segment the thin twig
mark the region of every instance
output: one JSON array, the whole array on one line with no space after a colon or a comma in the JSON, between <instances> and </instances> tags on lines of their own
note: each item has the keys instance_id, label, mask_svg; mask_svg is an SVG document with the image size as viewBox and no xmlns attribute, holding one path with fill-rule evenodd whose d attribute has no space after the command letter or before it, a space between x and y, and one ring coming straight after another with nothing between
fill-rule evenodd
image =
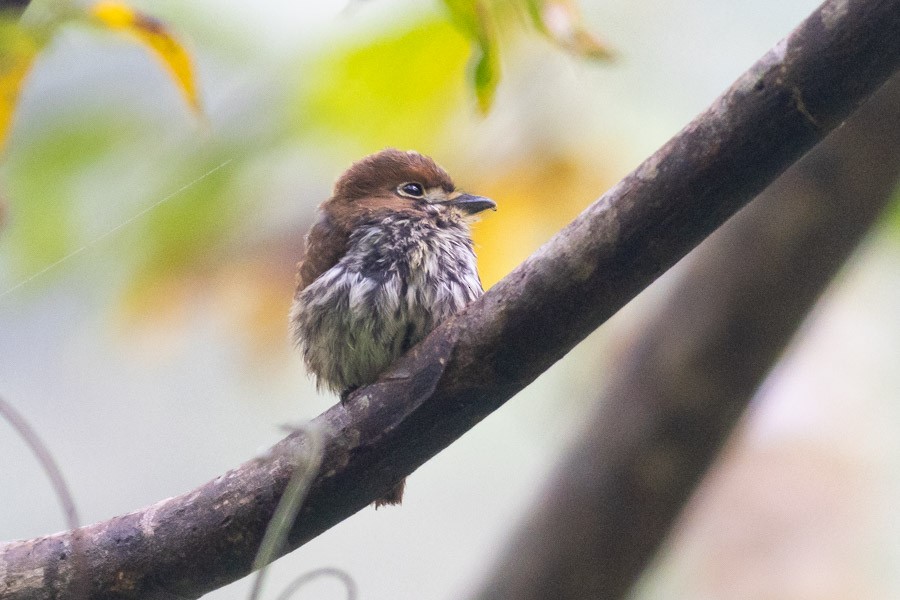
<instances>
[{"instance_id":1,"label":"thin twig","mask_svg":"<svg viewBox=\"0 0 900 600\"><path fill-rule=\"evenodd\" d=\"M347 600L356 600L358 596L358 591L356 582L346 571L331 567L325 567L311 571L300 576L293 580L283 591L277 598L277 600L287 600L303 586L315 579L322 577L332 577L337 579L344 584L347 594Z\"/></svg>"},{"instance_id":2,"label":"thin twig","mask_svg":"<svg viewBox=\"0 0 900 600\"><path fill-rule=\"evenodd\" d=\"M252 567L257 573L248 600L258 600L261 594L264 578L270 563L282 554L289 531L300 510L312 483L319 470L322 460L322 436L315 423L306 423L294 428L295 433L302 436L307 443L305 447L299 448L296 457L297 465L269 523Z\"/></svg>"},{"instance_id":3,"label":"thin twig","mask_svg":"<svg viewBox=\"0 0 900 600\"><path fill-rule=\"evenodd\" d=\"M71 545L73 598L88 598L87 568L83 551L83 545L79 529L80 520L74 498L59 467L48 448L37 433L17 410L1 396L0 399L0 414L13 428L31 450L47 476L62 508L65 521L71 535Z\"/></svg>"}]
</instances>

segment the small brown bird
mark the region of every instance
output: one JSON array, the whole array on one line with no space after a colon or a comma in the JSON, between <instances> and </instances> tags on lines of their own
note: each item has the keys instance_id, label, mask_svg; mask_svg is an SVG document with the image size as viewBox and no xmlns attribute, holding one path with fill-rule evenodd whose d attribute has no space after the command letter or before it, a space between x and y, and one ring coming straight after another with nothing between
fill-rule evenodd
<instances>
[{"instance_id":1,"label":"small brown bird","mask_svg":"<svg viewBox=\"0 0 900 600\"><path fill-rule=\"evenodd\" d=\"M316 377L318 385L340 393L343 403L354 389L372 383L398 358L444 320L483 294L469 227L480 212L497 206L491 199L458 192L448 174L430 158L417 153L387 149L356 162L338 179L331 197L320 206L320 218L307 235L305 254L299 265L298 283L290 316L292 339L301 351L308 368ZM405 480L376 502L375 506L401 503Z\"/></svg>"}]
</instances>

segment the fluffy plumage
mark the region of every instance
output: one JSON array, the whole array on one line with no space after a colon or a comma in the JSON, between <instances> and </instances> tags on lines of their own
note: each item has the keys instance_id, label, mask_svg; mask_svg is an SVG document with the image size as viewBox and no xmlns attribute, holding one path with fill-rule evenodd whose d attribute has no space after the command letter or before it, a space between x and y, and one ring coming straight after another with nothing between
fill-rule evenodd
<instances>
[{"instance_id":1,"label":"fluffy plumage","mask_svg":"<svg viewBox=\"0 0 900 600\"><path fill-rule=\"evenodd\" d=\"M491 200L458 192L448 174L429 158L418 153L385 150L355 163L338 179L332 196L321 207L321 217L308 235L304 260L299 264L298 285L290 317L292 335L318 385L341 393L343 400L352 389L374 382L394 360L424 338L435 326L483 294L470 233L470 224L483 209L496 207ZM396 490L375 504L400 503L403 487L402 481Z\"/></svg>"}]
</instances>

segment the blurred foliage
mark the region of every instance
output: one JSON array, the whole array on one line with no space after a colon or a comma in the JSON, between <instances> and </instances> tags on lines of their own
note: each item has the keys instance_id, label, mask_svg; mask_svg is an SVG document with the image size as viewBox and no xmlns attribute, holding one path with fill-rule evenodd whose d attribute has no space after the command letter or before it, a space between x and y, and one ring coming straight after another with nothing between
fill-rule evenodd
<instances>
[{"instance_id":1,"label":"blurred foliage","mask_svg":"<svg viewBox=\"0 0 900 600\"><path fill-rule=\"evenodd\" d=\"M500 67L498 38L494 23L486 2L479 0L444 0L452 19L458 28L470 38L473 44L472 67L472 77L479 107L484 114L489 110L500 78Z\"/></svg>"},{"instance_id":2,"label":"blurred foliage","mask_svg":"<svg viewBox=\"0 0 900 600\"><path fill-rule=\"evenodd\" d=\"M27 152L13 155L12 170L24 176L10 178L8 191L11 198L19 200L14 205L14 223L4 234L4 245L15 251L7 254L21 273L34 273L61 259L80 245L81 237L75 214L78 199L76 182L90 166L112 148L121 132L110 120L105 128L100 124L87 128L59 129L27 146Z\"/></svg>"},{"instance_id":3,"label":"blurred foliage","mask_svg":"<svg viewBox=\"0 0 900 600\"><path fill-rule=\"evenodd\" d=\"M351 159L387 146L414 148L433 155L475 191L496 198L501 209L475 228L484 285L496 282L609 185L614 177L597 166L595 157L578 155L577 149L541 144L542 156L522 151L514 160L491 169L477 165L463 178L452 162L471 152L457 130L462 126L479 128L472 91L482 112L491 107L501 72L499 59L514 60L517 35L540 33L570 52L595 59L600 55L563 42L558 21L581 27L574 3L543 1L447 0L435 3L435 12L414 12L360 35L338 35L350 28L344 23L323 43L294 58L284 72L271 73L271 80L253 79L263 90L246 115L235 114L218 123L210 136L198 136L167 115L160 124L141 122L141 116L90 98L30 130L30 135L8 149L4 170L12 217L0 240L4 264L20 282L117 233L122 242L104 243L104 258L126 267L127 279L120 282L126 313L152 328L148 314L181 322L199 302L212 302L249 334L255 350L283 344L286 312L291 297L294 267L313 206L324 200L325 190L311 198L289 190L280 201L305 206L307 216L273 230L255 226L278 202L267 189L280 172L330 182ZM200 95L189 55L160 22L121 3L103 2L64 18L56 16L53 27L75 20L126 34L161 59L189 104L197 109ZM270 165L271 157L291 148L317 146L323 142L329 148L349 148L319 176L301 164L292 169ZM241 183L255 164L265 165L254 181ZM569 19L547 20L555 9ZM23 75L9 88L18 95ZM9 23L16 36L27 30ZM330 157L327 147L312 151ZM289 178L291 190L304 187Z\"/></svg>"},{"instance_id":4,"label":"blurred foliage","mask_svg":"<svg viewBox=\"0 0 900 600\"><path fill-rule=\"evenodd\" d=\"M376 150L387 144L404 148L424 148L433 144L435 137L443 134L443 126L465 98L463 75L468 45L456 29L439 17L426 17L394 31L383 32L374 38L329 50L305 69L303 83L292 118L301 137L313 130L325 130L329 136L338 133L352 138L365 148Z\"/></svg>"},{"instance_id":5,"label":"blurred foliage","mask_svg":"<svg viewBox=\"0 0 900 600\"><path fill-rule=\"evenodd\" d=\"M610 60L613 56L612 49L601 40L599 36L586 27L578 7L574 0L526 0L529 15L537 28L552 41L572 54L585 58L600 60Z\"/></svg>"},{"instance_id":6,"label":"blurred foliage","mask_svg":"<svg viewBox=\"0 0 900 600\"><path fill-rule=\"evenodd\" d=\"M471 40L472 54L470 61L471 78L481 112L488 113L501 77L501 41L500 29L520 30L523 23L530 23L538 31L562 48L578 57L596 60L607 60L613 57L611 51L598 37L585 26L580 12L574 0L520 0L511 2L507 0L443 0L453 23Z\"/></svg>"},{"instance_id":7,"label":"blurred foliage","mask_svg":"<svg viewBox=\"0 0 900 600\"><path fill-rule=\"evenodd\" d=\"M124 33L152 51L169 71L191 108L199 114L201 110L200 101L191 56L175 38L173 34L163 22L151 16L136 10L121 2L102 1L95 4L90 8L90 13L101 26Z\"/></svg>"},{"instance_id":8,"label":"blurred foliage","mask_svg":"<svg viewBox=\"0 0 900 600\"><path fill-rule=\"evenodd\" d=\"M63 26L71 22L93 24L118 32L123 32L152 51L169 71L191 107L199 113L200 105L191 57L162 22L121 2L102 1L82 10L73 3L58 0L54 2L35 2L20 20L11 20L8 16L0 22L0 149L6 141L22 87L37 56Z\"/></svg>"},{"instance_id":9,"label":"blurred foliage","mask_svg":"<svg viewBox=\"0 0 900 600\"><path fill-rule=\"evenodd\" d=\"M564 153L552 155L523 156L520 161L476 184L476 192L498 200L499 206L497 214L489 214L473 229L483 286L487 289L507 274L592 202L615 181L616 174L580 157Z\"/></svg>"},{"instance_id":10,"label":"blurred foliage","mask_svg":"<svg viewBox=\"0 0 900 600\"><path fill-rule=\"evenodd\" d=\"M888 209L885 221L894 239L900 242L900 183L898 183L898 187L895 191L892 202Z\"/></svg>"},{"instance_id":11,"label":"blurred foliage","mask_svg":"<svg viewBox=\"0 0 900 600\"><path fill-rule=\"evenodd\" d=\"M38 52L39 47L33 37L28 35L16 22L12 22L4 17L0 22L0 149L2 147L11 124L15 108L17 104L23 82Z\"/></svg>"},{"instance_id":12,"label":"blurred foliage","mask_svg":"<svg viewBox=\"0 0 900 600\"><path fill-rule=\"evenodd\" d=\"M140 251L140 263L145 266L137 272L140 279L152 281L164 276L172 276L192 265L214 264L219 261L209 259L210 255L215 256L220 249L223 231L234 231L243 208L231 192L232 174L226 168L228 159L217 158L192 161L188 166L191 172L197 169L206 174L199 178L184 170L182 177L189 182L180 190L166 192L159 190L160 203L158 208L147 213L139 245Z\"/></svg>"}]
</instances>

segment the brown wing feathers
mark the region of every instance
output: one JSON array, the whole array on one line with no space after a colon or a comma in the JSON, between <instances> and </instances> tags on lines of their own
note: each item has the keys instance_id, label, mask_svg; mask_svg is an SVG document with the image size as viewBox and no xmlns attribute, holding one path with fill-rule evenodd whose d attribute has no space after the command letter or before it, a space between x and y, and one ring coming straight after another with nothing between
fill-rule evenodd
<instances>
[{"instance_id":1,"label":"brown wing feathers","mask_svg":"<svg viewBox=\"0 0 900 600\"><path fill-rule=\"evenodd\" d=\"M317 223L312 227L307 236L305 254L298 266L297 294L304 289L326 271L335 265L346 252L349 232L338 224L327 213L323 213Z\"/></svg>"}]
</instances>

